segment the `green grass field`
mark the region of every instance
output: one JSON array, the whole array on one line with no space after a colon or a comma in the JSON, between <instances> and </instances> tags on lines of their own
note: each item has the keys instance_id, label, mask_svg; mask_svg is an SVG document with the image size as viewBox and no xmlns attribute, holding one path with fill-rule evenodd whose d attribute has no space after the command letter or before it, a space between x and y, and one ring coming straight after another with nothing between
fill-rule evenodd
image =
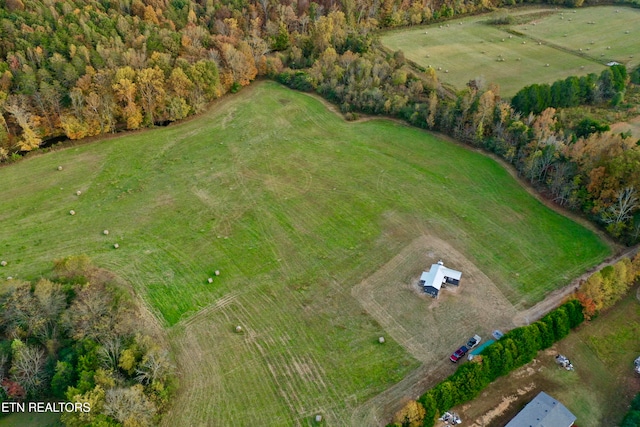
<instances>
[{"instance_id":1,"label":"green grass field","mask_svg":"<svg viewBox=\"0 0 640 427\"><path fill-rule=\"evenodd\" d=\"M640 344L637 339L640 332L640 304L636 297L636 289L634 289L610 311L584 324L550 349L539 353L534 362L493 383L476 399L460 410L467 421L472 422L496 408L501 400L508 396L517 396L521 390L528 389L528 393L522 393L501 416L484 425L504 425L529 401L542 390L546 392L561 402L577 417L576 425L587 427L597 427L609 425L618 425L628 408L630 401L640 390L640 379L634 371L633 361L640 353ZM566 371L555 365L554 356L559 353L569 357L575 367L575 371Z\"/></svg>"},{"instance_id":2,"label":"green grass field","mask_svg":"<svg viewBox=\"0 0 640 427\"><path fill-rule=\"evenodd\" d=\"M574 75L584 75L591 72L600 73L608 61L617 61L632 66L637 65L640 57L640 10L612 6L575 9L514 9L509 13L526 23L507 26L493 26L486 23L492 17L502 13L475 16L449 21L444 24L417 27L387 32L382 37L383 44L393 50L402 50L407 58L425 67L430 66L437 70L439 79L462 90L469 80L480 77L487 83L493 82L499 84L503 96L510 97L523 87L535 83L548 83Z\"/></svg>"},{"instance_id":3,"label":"green grass field","mask_svg":"<svg viewBox=\"0 0 640 427\"><path fill-rule=\"evenodd\" d=\"M223 100L205 115L179 125L114 138L30 158L0 169L2 188L0 257L9 263L2 270L2 277L34 278L48 271L54 258L83 253L128 281L170 330L183 384L175 408L166 419L167 425L226 425L241 418L252 425L308 424L315 413L323 413L327 422L339 425L364 401L398 381L419 363L391 339L381 346L375 340L385 332L352 295L350 290L422 234L433 234L447 241L489 276L511 303L519 307L531 304L607 256L611 250L591 231L550 210L532 197L496 161L421 131L383 120L347 124L316 99L270 83L261 83ZM242 335L232 332L237 324L244 327Z\"/></svg>"},{"instance_id":4,"label":"green grass field","mask_svg":"<svg viewBox=\"0 0 640 427\"><path fill-rule=\"evenodd\" d=\"M63 427L64 425L60 420L60 414L54 413L15 413L0 418L0 427L17 427L15 426L24 427Z\"/></svg>"}]
</instances>

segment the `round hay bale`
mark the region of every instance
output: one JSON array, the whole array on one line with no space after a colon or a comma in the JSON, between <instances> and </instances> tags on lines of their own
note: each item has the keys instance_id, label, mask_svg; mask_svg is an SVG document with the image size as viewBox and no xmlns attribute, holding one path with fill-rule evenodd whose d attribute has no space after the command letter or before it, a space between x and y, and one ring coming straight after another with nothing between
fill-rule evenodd
<instances>
[{"instance_id":1,"label":"round hay bale","mask_svg":"<svg viewBox=\"0 0 640 427\"><path fill-rule=\"evenodd\" d=\"M109 230L105 230L107 229L103 230L103 234L105 235L108 235L109 234Z\"/></svg>"},{"instance_id":2,"label":"round hay bale","mask_svg":"<svg viewBox=\"0 0 640 427\"><path fill-rule=\"evenodd\" d=\"M120 244L116 243L113 245L114 249L118 249L119 247L119 245Z\"/></svg>"},{"instance_id":3,"label":"round hay bale","mask_svg":"<svg viewBox=\"0 0 640 427\"><path fill-rule=\"evenodd\" d=\"M626 33L624 34L628 34L631 32L628 30L624 32Z\"/></svg>"},{"instance_id":4,"label":"round hay bale","mask_svg":"<svg viewBox=\"0 0 640 427\"><path fill-rule=\"evenodd\" d=\"M581 48L579 48L579 51L583 51L583 49Z\"/></svg>"},{"instance_id":5,"label":"round hay bale","mask_svg":"<svg viewBox=\"0 0 640 427\"><path fill-rule=\"evenodd\" d=\"M69 213L70 215L74 215L77 213L73 210L70 210Z\"/></svg>"},{"instance_id":6,"label":"round hay bale","mask_svg":"<svg viewBox=\"0 0 640 427\"><path fill-rule=\"evenodd\" d=\"M612 48L609 46L608 45L606 49L609 50Z\"/></svg>"},{"instance_id":7,"label":"round hay bale","mask_svg":"<svg viewBox=\"0 0 640 427\"><path fill-rule=\"evenodd\" d=\"M509 35L509 39L512 39L514 37L511 35Z\"/></svg>"},{"instance_id":8,"label":"round hay bale","mask_svg":"<svg viewBox=\"0 0 640 427\"><path fill-rule=\"evenodd\" d=\"M542 42L538 42L538 45L542 45Z\"/></svg>"},{"instance_id":9,"label":"round hay bale","mask_svg":"<svg viewBox=\"0 0 640 427\"><path fill-rule=\"evenodd\" d=\"M459 25L462 25L462 22L459 22Z\"/></svg>"},{"instance_id":10,"label":"round hay bale","mask_svg":"<svg viewBox=\"0 0 640 427\"><path fill-rule=\"evenodd\" d=\"M83 193L79 190L77 192L76 190L76 195L79 196Z\"/></svg>"},{"instance_id":11,"label":"round hay bale","mask_svg":"<svg viewBox=\"0 0 640 427\"><path fill-rule=\"evenodd\" d=\"M445 73L448 73L449 72L448 68L446 71L445 69Z\"/></svg>"},{"instance_id":12,"label":"round hay bale","mask_svg":"<svg viewBox=\"0 0 640 427\"><path fill-rule=\"evenodd\" d=\"M8 276L7 279L7 280L11 280L14 278L12 276Z\"/></svg>"},{"instance_id":13,"label":"round hay bale","mask_svg":"<svg viewBox=\"0 0 640 427\"><path fill-rule=\"evenodd\" d=\"M505 39L503 38L500 40L503 42L505 42Z\"/></svg>"},{"instance_id":14,"label":"round hay bale","mask_svg":"<svg viewBox=\"0 0 640 427\"><path fill-rule=\"evenodd\" d=\"M62 166L58 166L57 169L58 171L62 171L63 169L63 167Z\"/></svg>"},{"instance_id":15,"label":"round hay bale","mask_svg":"<svg viewBox=\"0 0 640 427\"><path fill-rule=\"evenodd\" d=\"M523 41L522 43L523 45L526 44L526 41Z\"/></svg>"},{"instance_id":16,"label":"round hay bale","mask_svg":"<svg viewBox=\"0 0 640 427\"><path fill-rule=\"evenodd\" d=\"M381 344L385 342L385 338L382 336L378 338L378 342Z\"/></svg>"},{"instance_id":17,"label":"round hay bale","mask_svg":"<svg viewBox=\"0 0 640 427\"><path fill-rule=\"evenodd\" d=\"M437 70L440 71L443 69L440 67L438 67Z\"/></svg>"},{"instance_id":18,"label":"round hay bale","mask_svg":"<svg viewBox=\"0 0 640 427\"><path fill-rule=\"evenodd\" d=\"M319 423L320 422L322 421L322 415L318 414L315 417L315 421Z\"/></svg>"},{"instance_id":19,"label":"round hay bale","mask_svg":"<svg viewBox=\"0 0 640 427\"><path fill-rule=\"evenodd\" d=\"M213 278L209 277L207 280L207 281L209 284L213 283Z\"/></svg>"},{"instance_id":20,"label":"round hay bale","mask_svg":"<svg viewBox=\"0 0 640 427\"><path fill-rule=\"evenodd\" d=\"M239 333L243 331L243 328L239 325L235 327L235 331L238 333Z\"/></svg>"},{"instance_id":21,"label":"round hay bale","mask_svg":"<svg viewBox=\"0 0 640 427\"><path fill-rule=\"evenodd\" d=\"M216 270L215 273L216 276L219 276L220 275L220 271L218 270Z\"/></svg>"},{"instance_id":22,"label":"round hay bale","mask_svg":"<svg viewBox=\"0 0 640 427\"><path fill-rule=\"evenodd\" d=\"M7 263L4 259L3 261L0 261L0 266L4 267L5 265L6 267Z\"/></svg>"}]
</instances>

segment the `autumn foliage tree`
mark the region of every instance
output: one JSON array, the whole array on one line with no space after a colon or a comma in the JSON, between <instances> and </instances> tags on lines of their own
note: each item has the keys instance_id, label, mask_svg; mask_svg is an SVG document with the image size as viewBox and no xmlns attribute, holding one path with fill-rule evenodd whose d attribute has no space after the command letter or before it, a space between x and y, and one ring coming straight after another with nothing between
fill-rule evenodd
<instances>
[{"instance_id":1,"label":"autumn foliage tree","mask_svg":"<svg viewBox=\"0 0 640 427\"><path fill-rule=\"evenodd\" d=\"M125 290L117 285L115 276L92 266L86 255L56 260L52 279L41 279L34 283L18 282L0 295L0 377L2 387L0 399L30 399L41 400L52 397L80 403L90 403L92 411L65 413L62 418L67 426L104 425L128 425L146 426L157 425L159 415L166 409L173 391L173 366L169 353L163 345L162 337L147 335L137 312L137 308Z\"/></svg>"}]
</instances>

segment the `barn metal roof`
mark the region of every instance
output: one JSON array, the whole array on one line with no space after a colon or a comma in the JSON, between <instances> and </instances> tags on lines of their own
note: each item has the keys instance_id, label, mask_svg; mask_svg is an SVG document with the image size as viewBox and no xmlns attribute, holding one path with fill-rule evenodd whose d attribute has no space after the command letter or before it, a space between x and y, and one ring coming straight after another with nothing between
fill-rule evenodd
<instances>
[{"instance_id":1,"label":"barn metal roof","mask_svg":"<svg viewBox=\"0 0 640 427\"><path fill-rule=\"evenodd\" d=\"M577 418L562 404L544 392L540 392L537 396L522 409L505 427L571 427Z\"/></svg>"}]
</instances>

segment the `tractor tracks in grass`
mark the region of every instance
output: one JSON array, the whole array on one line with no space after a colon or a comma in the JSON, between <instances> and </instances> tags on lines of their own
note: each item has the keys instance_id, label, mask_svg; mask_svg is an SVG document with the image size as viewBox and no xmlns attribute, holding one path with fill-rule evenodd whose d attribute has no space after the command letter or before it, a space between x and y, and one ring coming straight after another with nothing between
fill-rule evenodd
<instances>
[{"instance_id":1,"label":"tractor tracks in grass","mask_svg":"<svg viewBox=\"0 0 640 427\"><path fill-rule=\"evenodd\" d=\"M540 45L546 46L556 50L558 50L571 55L578 56L582 58L596 63L600 65L604 65L602 61L587 54L583 52L574 50L558 44L553 43L548 40L535 37L521 32L513 29L502 29L507 33L520 37L528 39L537 43Z\"/></svg>"},{"instance_id":2,"label":"tractor tracks in grass","mask_svg":"<svg viewBox=\"0 0 640 427\"><path fill-rule=\"evenodd\" d=\"M354 412L352 416L350 425L385 425L410 399L418 399L423 392L431 388L448 376L454 373L457 365L452 364L448 359L433 363L425 363L406 376L399 382L374 397L359 407Z\"/></svg>"}]
</instances>

